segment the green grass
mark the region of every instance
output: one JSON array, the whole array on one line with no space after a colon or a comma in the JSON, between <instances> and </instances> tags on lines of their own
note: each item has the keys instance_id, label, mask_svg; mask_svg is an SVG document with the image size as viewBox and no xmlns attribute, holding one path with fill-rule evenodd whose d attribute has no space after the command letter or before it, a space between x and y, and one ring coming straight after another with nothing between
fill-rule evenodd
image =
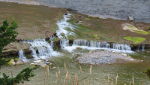
<instances>
[{"instance_id":1,"label":"green grass","mask_svg":"<svg viewBox=\"0 0 150 85\"><path fill-rule=\"evenodd\" d=\"M64 57L58 57L54 58L51 60L49 60L53 63L54 63L55 66L62 67L63 67L65 62L66 65L70 65L72 63L73 59L72 58L67 56L62 56Z\"/></svg>"},{"instance_id":2,"label":"green grass","mask_svg":"<svg viewBox=\"0 0 150 85\"><path fill-rule=\"evenodd\" d=\"M144 52L137 52L132 54L128 54L133 58L136 59L144 60L149 62L150 57L149 59L150 52L146 51Z\"/></svg>"},{"instance_id":3,"label":"green grass","mask_svg":"<svg viewBox=\"0 0 150 85\"><path fill-rule=\"evenodd\" d=\"M67 31L71 31L75 33L77 35L72 37L72 36L67 37L70 39L71 37L71 39L75 39L80 38L88 40L100 40L102 38L100 34L101 33L97 33L97 30L90 29L89 27L82 24L78 24L76 20L74 19L72 19L67 22L69 22L75 26L77 28L73 30L69 30Z\"/></svg>"},{"instance_id":4,"label":"green grass","mask_svg":"<svg viewBox=\"0 0 150 85\"><path fill-rule=\"evenodd\" d=\"M141 37L134 37L126 36L128 37L124 37L124 39L132 42L136 44L142 43L142 42L146 40L145 38Z\"/></svg>"},{"instance_id":5,"label":"green grass","mask_svg":"<svg viewBox=\"0 0 150 85\"><path fill-rule=\"evenodd\" d=\"M148 35L149 33L149 32L142 30L135 30L137 31L133 31L139 34Z\"/></svg>"}]
</instances>

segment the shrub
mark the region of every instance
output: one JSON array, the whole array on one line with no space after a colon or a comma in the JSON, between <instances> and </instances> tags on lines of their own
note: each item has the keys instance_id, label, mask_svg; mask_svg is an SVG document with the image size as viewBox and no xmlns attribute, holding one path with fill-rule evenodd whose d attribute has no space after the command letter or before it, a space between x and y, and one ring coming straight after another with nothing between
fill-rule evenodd
<instances>
[{"instance_id":1,"label":"shrub","mask_svg":"<svg viewBox=\"0 0 150 85\"><path fill-rule=\"evenodd\" d=\"M15 85L20 83L24 83L24 81L29 81L29 77L30 78L34 76L33 71L34 70L38 67L34 67L30 68L29 67L24 69L18 74L17 75L16 77L12 77L12 78L8 76L4 73L3 72L3 77L0 78L0 85Z\"/></svg>"}]
</instances>

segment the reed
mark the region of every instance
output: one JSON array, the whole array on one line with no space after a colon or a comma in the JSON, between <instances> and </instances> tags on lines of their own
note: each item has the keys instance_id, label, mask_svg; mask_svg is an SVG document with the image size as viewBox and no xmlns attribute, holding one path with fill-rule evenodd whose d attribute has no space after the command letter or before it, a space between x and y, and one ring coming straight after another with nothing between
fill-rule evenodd
<instances>
[{"instance_id":1,"label":"reed","mask_svg":"<svg viewBox=\"0 0 150 85\"><path fill-rule=\"evenodd\" d=\"M110 75L108 74L107 76L108 80L107 78L109 84L110 82Z\"/></svg>"},{"instance_id":2,"label":"reed","mask_svg":"<svg viewBox=\"0 0 150 85\"><path fill-rule=\"evenodd\" d=\"M74 76L75 82L75 84L73 85L79 85L78 76L76 73Z\"/></svg>"},{"instance_id":3,"label":"reed","mask_svg":"<svg viewBox=\"0 0 150 85\"><path fill-rule=\"evenodd\" d=\"M90 66L90 74L92 74L92 70L93 66L91 64Z\"/></svg>"},{"instance_id":4,"label":"reed","mask_svg":"<svg viewBox=\"0 0 150 85\"><path fill-rule=\"evenodd\" d=\"M78 67L80 68L80 72L83 72L81 65Z\"/></svg>"},{"instance_id":5,"label":"reed","mask_svg":"<svg viewBox=\"0 0 150 85\"><path fill-rule=\"evenodd\" d=\"M132 85L135 85L134 74L132 77Z\"/></svg>"},{"instance_id":6,"label":"reed","mask_svg":"<svg viewBox=\"0 0 150 85\"><path fill-rule=\"evenodd\" d=\"M64 67L67 72L67 67L66 63L64 63Z\"/></svg>"},{"instance_id":7,"label":"reed","mask_svg":"<svg viewBox=\"0 0 150 85\"><path fill-rule=\"evenodd\" d=\"M117 75L115 79L115 84L118 85L118 77L119 77L117 72Z\"/></svg>"},{"instance_id":8,"label":"reed","mask_svg":"<svg viewBox=\"0 0 150 85\"><path fill-rule=\"evenodd\" d=\"M71 78L69 72L67 71L65 76L64 83L66 85L68 85L70 82Z\"/></svg>"}]
</instances>

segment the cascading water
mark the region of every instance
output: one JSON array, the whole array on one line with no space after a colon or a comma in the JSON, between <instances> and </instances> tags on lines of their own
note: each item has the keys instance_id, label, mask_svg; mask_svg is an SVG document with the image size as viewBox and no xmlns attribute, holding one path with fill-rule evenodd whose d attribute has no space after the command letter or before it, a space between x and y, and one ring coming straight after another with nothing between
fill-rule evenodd
<instances>
[{"instance_id":1,"label":"cascading water","mask_svg":"<svg viewBox=\"0 0 150 85\"><path fill-rule=\"evenodd\" d=\"M63 38L67 38L68 35L74 35L74 33L72 32L70 32L66 29L73 30L74 28L74 26L67 21L70 20L71 14L65 14L63 17L63 19L57 22L58 30L57 29L56 33L58 37L58 38L63 39Z\"/></svg>"},{"instance_id":2,"label":"cascading water","mask_svg":"<svg viewBox=\"0 0 150 85\"><path fill-rule=\"evenodd\" d=\"M65 40L61 40L61 47L64 47L62 48L70 52L71 52L76 49L79 48L90 50L107 50L117 52L129 53L133 53L133 51L132 51L130 46L126 44L117 44L113 43L111 47L111 44L106 42L101 42L91 41L79 39L73 41L73 43L70 47L69 44L69 40L63 39Z\"/></svg>"},{"instance_id":3,"label":"cascading water","mask_svg":"<svg viewBox=\"0 0 150 85\"><path fill-rule=\"evenodd\" d=\"M52 46L51 45L53 44L49 44L46 40L45 42L45 39L39 39L35 40L26 42L28 43L32 46L30 46L30 50L32 51L32 56L33 56L35 60L42 59L47 59L52 57L53 56L58 56L61 54L59 53L58 52L53 50Z\"/></svg>"},{"instance_id":4,"label":"cascading water","mask_svg":"<svg viewBox=\"0 0 150 85\"><path fill-rule=\"evenodd\" d=\"M67 36L76 34L72 32L70 32L66 29L69 28L71 30L75 29L75 27L67 21L70 20L71 14L65 14L62 20L61 20L57 22L58 30L56 32L57 35L60 40L61 38L60 43L61 48L70 52L71 52L77 48L81 48L91 50L101 49L105 50L109 50L119 52L130 53L134 52L132 51L130 46L126 44L113 44L112 48L111 45L109 43L105 42L101 42L91 41L79 39L73 41L73 45L70 46L69 44L69 40L67 40Z\"/></svg>"},{"instance_id":5,"label":"cascading water","mask_svg":"<svg viewBox=\"0 0 150 85\"><path fill-rule=\"evenodd\" d=\"M28 62L28 60L25 56L23 50L20 50L18 54L19 56L19 60L23 62Z\"/></svg>"},{"instance_id":6,"label":"cascading water","mask_svg":"<svg viewBox=\"0 0 150 85\"><path fill-rule=\"evenodd\" d=\"M60 45L62 49L68 46L69 46L69 40L65 39L61 39L63 40L60 40Z\"/></svg>"},{"instance_id":7,"label":"cascading water","mask_svg":"<svg viewBox=\"0 0 150 85\"><path fill-rule=\"evenodd\" d=\"M145 51L145 45L143 43L142 47L142 51Z\"/></svg>"},{"instance_id":8,"label":"cascading water","mask_svg":"<svg viewBox=\"0 0 150 85\"><path fill-rule=\"evenodd\" d=\"M85 46L90 47L103 48L110 48L110 44L106 42L101 42L91 41L79 39L75 40L74 39L73 46Z\"/></svg>"},{"instance_id":9,"label":"cascading water","mask_svg":"<svg viewBox=\"0 0 150 85\"><path fill-rule=\"evenodd\" d=\"M132 53L133 51L131 49L130 45L124 44L113 44L113 49L116 49L118 51L128 53Z\"/></svg>"}]
</instances>

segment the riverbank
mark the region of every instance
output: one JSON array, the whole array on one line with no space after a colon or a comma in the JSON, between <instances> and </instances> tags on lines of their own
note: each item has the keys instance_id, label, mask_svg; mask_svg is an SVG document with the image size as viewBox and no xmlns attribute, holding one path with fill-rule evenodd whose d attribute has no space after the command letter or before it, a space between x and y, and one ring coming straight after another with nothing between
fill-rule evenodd
<instances>
[{"instance_id":1,"label":"riverbank","mask_svg":"<svg viewBox=\"0 0 150 85\"><path fill-rule=\"evenodd\" d=\"M92 2L89 0L83 0L85 1L78 0L74 1L74 0L42 0L43 1L39 0L0 0L1 1L9 2L13 2L23 4L38 5L42 5L51 7L66 8L72 9L84 14L88 15L95 16L103 18L109 18L118 19L127 20L129 16L131 18L132 18L137 21L142 22L140 21L146 22L150 22L149 2L150 4L150 2L146 0L142 1L136 0L133 1L129 0L123 1L125 0L117 0L112 2L111 0L103 1L105 0L93 0Z\"/></svg>"}]
</instances>

